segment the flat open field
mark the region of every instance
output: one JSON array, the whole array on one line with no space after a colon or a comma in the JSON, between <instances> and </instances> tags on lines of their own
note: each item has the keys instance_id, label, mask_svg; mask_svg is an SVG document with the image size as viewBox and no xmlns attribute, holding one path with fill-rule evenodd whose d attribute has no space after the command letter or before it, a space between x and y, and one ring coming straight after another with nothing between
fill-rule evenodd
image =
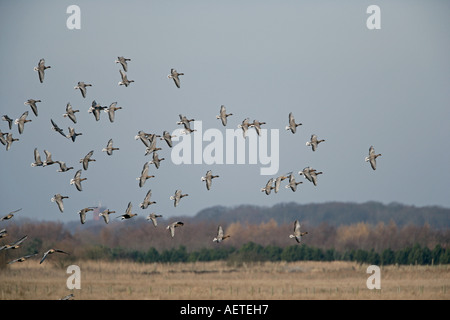
<instances>
[{"instance_id":1,"label":"flat open field","mask_svg":"<svg viewBox=\"0 0 450 320\"><path fill-rule=\"evenodd\" d=\"M381 268L381 289L368 290L366 283L369 276L366 272L368 266L349 262L292 262L264 263L236 266L221 262L205 262L170 264L144 264L129 262L105 262L83 261L79 263L81 278L81 289L68 290L66 283L71 273L66 273L68 265L59 267L55 262L40 264L32 260L28 260L22 263L16 263L0 271L0 300L57 300L73 292L75 300L132 300L156 299L179 300L187 299L198 300L249 300L258 299L262 300L331 299L381 299L385 300L398 299L421 299L448 300L450 296L450 265L424 266L387 266Z\"/></svg>"}]
</instances>

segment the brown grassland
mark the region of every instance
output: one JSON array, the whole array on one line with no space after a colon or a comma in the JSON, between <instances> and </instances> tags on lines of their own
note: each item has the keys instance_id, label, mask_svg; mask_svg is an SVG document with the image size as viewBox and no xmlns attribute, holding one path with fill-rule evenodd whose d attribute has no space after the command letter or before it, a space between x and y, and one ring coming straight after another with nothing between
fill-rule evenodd
<instances>
[{"instance_id":1,"label":"brown grassland","mask_svg":"<svg viewBox=\"0 0 450 320\"><path fill-rule=\"evenodd\" d=\"M121 261L116 262L94 261L77 261L81 275L81 289L68 289L66 283L71 274L66 272L69 265L58 259L39 264L34 258L21 263L15 263L0 271L0 300L57 300L73 292L75 300L232 300L373 300L448 300L450 296L450 265L432 265L387 266L381 267L381 289L369 290L365 284L370 274L366 273L368 265L342 261L324 262L303 261L297 262L270 262L235 265L223 261L162 264L164 263L140 263Z\"/></svg>"}]
</instances>

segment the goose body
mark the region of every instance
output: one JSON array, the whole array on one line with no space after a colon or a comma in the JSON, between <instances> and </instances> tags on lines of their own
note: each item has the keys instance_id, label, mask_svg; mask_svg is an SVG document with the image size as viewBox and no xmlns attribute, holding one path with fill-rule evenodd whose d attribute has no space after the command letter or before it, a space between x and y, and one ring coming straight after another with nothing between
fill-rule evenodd
<instances>
[{"instance_id":1,"label":"goose body","mask_svg":"<svg viewBox=\"0 0 450 320\"><path fill-rule=\"evenodd\" d=\"M264 188L261 189L261 192L265 192L267 196L268 195L272 192L270 191L275 188L273 185L273 180L275 179L271 178L267 181L267 182Z\"/></svg>"},{"instance_id":2,"label":"goose body","mask_svg":"<svg viewBox=\"0 0 450 320\"><path fill-rule=\"evenodd\" d=\"M369 149L369 154L365 159L366 162L370 162L370 164L373 170L376 170L376 158L382 155L380 154L376 154L373 146L372 145Z\"/></svg>"},{"instance_id":3,"label":"goose body","mask_svg":"<svg viewBox=\"0 0 450 320\"><path fill-rule=\"evenodd\" d=\"M174 201L174 207L178 207L177 206L182 198L188 196L188 194L182 194L182 191L180 190L176 190L174 195L170 197L171 198L169 199Z\"/></svg>"},{"instance_id":4,"label":"goose body","mask_svg":"<svg viewBox=\"0 0 450 320\"><path fill-rule=\"evenodd\" d=\"M184 225L184 223L180 221L175 221L177 222L174 222L167 226L166 229L169 230L170 233L172 238L174 237L175 233L175 228L180 227Z\"/></svg>"},{"instance_id":5,"label":"goose body","mask_svg":"<svg viewBox=\"0 0 450 320\"><path fill-rule=\"evenodd\" d=\"M108 209L104 210L103 212L99 213L99 216L103 217L104 220L106 224L108 224L110 220L109 216L111 213L115 213L115 211L111 211Z\"/></svg>"},{"instance_id":6,"label":"goose body","mask_svg":"<svg viewBox=\"0 0 450 320\"><path fill-rule=\"evenodd\" d=\"M111 139L110 138L107 144L106 148L104 148L103 147L102 152L106 152L108 156L109 155L112 155L114 150L119 150L119 148L117 148L113 147L113 140Z\"/></svg>"},{"instance_id":7,"label":"goose body","mask_svg":"<svg viewBox=\"0 0 450 320\"><path fill-rule=\"evenodd\" d=\"M63 114L64 117L69 117L69 118L73 123L77 123L77 121L75 113L80 111L78 110L73 110L73 108L70 103L69 101L66 106L66 113Z\"/></svg>"},{"instance_id":8,"label":"goose body","mask_svg":"<svg viewBox=\"0 0 450 320\"><path fill-rule=\"evenodd\" d=\"M11 131L9 134L8 132L6 139L5 138L6 144L6 148L7 152L9 150L11 146L14 141L19 141L19 139L17 138L13 138Z\"/></svg>"},{"instance_id":9,"label":"goose body","mask_svg":"<svg viewBox=\"0 0 450 320\"><path fill-rule=\"evenodd\" d=\"M88 109L88 113L93 113L94 116L97 122L98 121L100 120L100 115L102 110L106 109L106 107L99 105L94 99L93 101L90 108Z\"/></svg>"},{"instance_id":10,"label":"goose body","mask_svg":"<svg viewBox=\"0 0 450 320\"><path fill-rule=\"evenodd\" d=\"M179 89L180 87L180 81L179 76L184 75L184 73L179 73L174 69L172 68L169 75L168 76L169 79L173 79L175 84Z\"/></svg>"},{"instance_id":11,"label":"goose body","mask_svg":"<svg viewBox=\"0 0 450 320\"><path fill-rule=\"evenodd\" d=\"M42 264L47 257L52 254L56 253L60 253L68 255L70 254L62 250L58 249L54 249L52 248L45 252L43 256L40 261L40 264Z\"/></svg>"},{"instance_id":12,"label":"goose body","mask_svg":"<svg viewBox=\"0 0 450 320\"><path fill-rule=\"evenodd\" d=\"M51 199L52 202L56 202L61 213L62 212L64 211L64 208L63 199L68 198L70 198L67 196L63 196L60 194L56 194Z\"/></svg>"},{"instance_id":13,"label":"goose body","mask_svg":"<svg viewBox=\"0 0 450 320\"><path fill-rule=\"evenodd\" d=\"M243 120L241 124L238 125L238 128L241 128L243 131L243 135L244 139L246 138L248 129L249 129L250 124L249 122L249 118L247 118Z\"/></svg>"},{"instance_id":14,"label":"goose body","mask_svg":"<svg viewBox=\"0 0 450 320\"><path fill-rule=\"evenodd\" d=\"M67 138L73 140L71 141L75 142L77 136L82 135L82 133L76 133L74 128L70 127L68 127L68 133Z\"/></svg>"},{"instance_id":15,"label":"goose body","mask_svg":"<svg viewBox=\"0 0 450 320\"><path fill-rule=\"evenodd\" d=\"M26 119L28 115L28 111L25 111L21 116L21 117L15 120L15 124L19 125L18 126L19 135L23 133L25 123L30 122L33 120Z\"/></svg>"},{"instance_id":16,"label":"goose body","mask_svg":"<svg viewBox=\"0 0 450 320\"><path fill-rule=\"evenodd\" d=\"M132 203L130 202L129 201L125 214L122 215L117 218L120 218L122 220L130 219L138 215L136 214L131 212L132 210Z\"/></svg>"},{"instance_id":17,"label":"goose body","mask_svg":"<svg viewBox=\"0 0 450 320\"><path fill-rule=\"evenodd\" d=\"M151 195L152 194L151 189L147 192L147 193L142 203L140 203L140 208L145 209L147 209L149 205L153 204L157 204L156 203L155 201L150 201Z\"/></svg>"},{"instance_id":18,"label":"goose body","mask_svg":"<svg viewBox=\"0 0 450 320\"><path fill-rule=\"evenodd\" d=\"M2 245L4 246L0 247L0 251L4 250L15 249L20 248L21 244L29 237L26 235L21 238L10 244Z\"/></svg>"},{"instance_id":19,"label":"goose body","mask_svg":"<svg viewBox=\"0 0 450 320\"><path fill-rule=\"evenodd\" d=\"M261 122L257 120L255 120L248 126L250 127L254 127L256 130L259 137L261 133L261 125L266 124L266 122Z\"/></svg>"},{"instance_id":20,"label":"goose body","mask_svg":"<svg viewBox=\"0 0 450 320\"><path fill-rule=\"evenodd\" d=\"M58 163L60 167L57 171L58 172L64 172L74 169L73 167L68 167L65 162L61 161L55 161L55 163Z\"/></svg>"},{"instance_id":21,"label":"goose body","mask_svg":"<svg viewBox=\"0 0 450 320\"><path fill-rule=\"evenodd\" d=\"M84 171L85 170L87 170L89 165L89 162L96 161L95 159L91 158L94 152L94 150L91 150L84 158L80 159L80 161L78 162L82 163Z\"/></svg>"},{"instance_id":22,"label":"goose body","mask_svg":"<svg viewBox=\"0 0 450 320\"><path fill-rule=\"evenodd\" d=\"M149 138L150 134L143 132L145 131L140 130L136 136L135 135L135 140L136 140L140 139L146 147L150 147L150 145L151 143Z\"/></svg>"},{"instance_id":23,"label":"goose body","mask_svg":"<svg viewBox=\"0 0 450 320\"><path fill-rule=\"evenodd\" d=\"M39 152L37 148L35 148L34 151L34 157L35 161L32 163L31 164L32 167L39 166L43 166L43 163L40 156Z\"/></svg>"},{"instance_id":24,"label":"goose body","mask_svg":"<svg viewBox=\"0 0 450 320\"><path fill-rule=\"evenodd\" d=\"M46 154L46 159L43 163L43 167L50 165L52 165L57 162L52 160L52 156L51 152L47 151L49 150L44 150L45 156Z\"/></svg>"},{"instance_id":25,"label":"goose body","mask_svg":"<svg viewBox=\"0 0 450 320\"><path fill-rule=\"evenodd\" d=\"M219 225L217 230L217 234L215 238L214 237L213 242L215 242L219 243L226 239L230 237L230 235L224 235L224 232L222 226Z\"/></svg>"},{"instance_id":26,"label":"goose body","mask_svg":"<svg viewBox=\"0 0 450 320\"><path fill-rule=\"evenodd\" d=\"M0 143L4 145L8 144L7 143L7 142L4 136L8 134L7 133L3 133L0 129Z\"/></svg>"},{"instance_id":27,"label":"goose body","mask_svg":"<svg viewBox=\"0 0 450 320\"><path fill-rule=\"evenodd\" d=\"M286 126L286 130L290 130L294 135L296 132L296 127L302 125L301 123L296 124L295 119L292 112L290 112L289 115L289 124L290 125Z\"/></svg>"},{"instance_id":28,"label":"goose body","mask_svg":"<svg viewBox=\"0 0 450 320\"><path fill-rule=\"evenodd\" d=\"M3 115L2 118L3 121L7 121L8 123L9 128L10 130L12 129L13 119L12 119L7 115Z\"/></svg>"},{"instance_id":29,"label":"goose body","mask_svg":"<svg viewBox=\"0 0 450 320\"><path fill-rule=\"evenodd\" d=\"M148 145L146 149L145 155L152 153L154 154L157 151L162 149L158 147L156 147L156 144L157 140L153 137L154 138L149 137L148 139L149 143L149 147ZM152 161L151 163L153 163Z\"/></svg>"},{"instance_id":30,"label":"goose body","mask_svg":"<svg viewBox=\"0 0 450 320\"><path fill-rule=\"evenodd\" d=\"M307 180L311 182L313 182L312 175L311 177L311 172L315 171L316 170L310 167L305 167L303 170L298 172L300 176L301 175L304 175Z\"/></svg>"},{"instance_id":31,"label":"goose body","mask_svg":"<svg viewBox=\"0 0 450 320\"><path fill-rule=\"evenodd\" d=\"M127 76L125 72L121 70L119 70L122 80L117 84L121 85L125 85L123 86L127 87L133 82L135 81L133 80L128 80Z\"/></svg>"},{"instance_id":32,"label":"goose body","mask_svg":"<svg viewBox=\"0 0 450 320\"><path fill-rule=\"evenodd\" d=\"M87 97L86 96L87 91L86 87L92 86L92 84L90 84L82 82L78 82L77 86L74 87L74 89L79 89L81 93L83 98Z\"/></svg>"},{"instance_id":33,"label":"goose body","mask_svg":"<svg viewBox=\"0 0 450 320\"><path fill-rule=\"evenodd\" d=\"M82 169L80 169L75 173L74 178L73 177L70 181L71 186L73 183L76 187L78 191L82 191L82 187L81 182L85 180L87 180L87 178L81 178Z\"/></svg>"},{"instance_id":34,"label":"goose body","mask_svg":"<svg viewBox=\"0 0 450 320\"><path fill-rule=\"evenodd\" d=\"M80 218L81 224L84 224L86 220L86 216L87 212L95 210L94 209L94 207L86 207L88 208L84 208L79 211L78 212L79 216L80 214Z\"/></svg>"},{"instance_id":35,"label":"goose body","mask_svg":"<svg viewBox=\"0 0 450 320\"><path fill-rule=\"evenodd\" d=\"M104 109L104 112L108 113L109 119L111 123L113 123L115 119L115 111L122 109L122 107L117 107L117 102L113 102L108 108Z\"/></svg>"},{"instance_id":36,"label":"goose body","mask_svg":"<svg viewBox=\"0 0 450 320\"><path fill-rule=\"evenodd\" d=\"M6 215L0 219L0 221L8 220L14 217L14 213L18 212L23 209L21 208L10 212Z\"/></svg>"},{"instance_id":37,"label":"goose body","mask_svg":"<svg viewBox=\"0 0 450 320\"><path fill-rule=\"evenodd\" d=\"M202 182L203 181L206 181L206 186L207 190L210 190L212 182L212 179L217 178L220 176L218 175L213 175L211 170L208 170L206 173L206 175L201 177Z\"/></svg>"},{"instance_id":38,"label":"goose body","mask_svg":"<svg viewBox=\"0 0 450 320\"><path fill-rule=\"evenodd\" d=\"M8 264L11 264L17 262L23 262L27 260L32 257L36 256L38 254L36 253L34 254L26 255L21 257L8 262Z\"/></svg>"},{"instance_id":39,"label":"goose body","mask_svg":"<svg viewBox=\"0 0 450 320\"><path fill-rule=\"evenodd\" d=\"M24 103L25 105L29 105L30 106L32 110L36 117L37 115L38 117L38 110L36 104L37 103L42 101L40 100L29 99L25 102Z\"/></svg>"},{"instance_id":40,"label":"goose body","mask_svg":"<svg viewBox=\"0 0 450 320\"><path fill-rule=\"evenodd\" d=\"M159 168L161 160L162 161L166 159L164 158L159 158L157 153L155 150L153 153L152 159L153 160L148 163L154 164L157 169Z\"/></svg>"},{"instance_id":41,"label":"goose body","mask_svg":"<svg viewBox=\"0 0 450 320\"><path fill-rule=\"evenodd\" d=\"M227 117L228 117L234 114L231 113L227 114L226 111L226 109L224 105L223 104L220 108L219 116L218 114L216 117L218 119L220 119L224 127L225 126L227 125Z\"/></svg>"},{"instance_id":42,"label":"goose body","mask_svg":"<svg viewBox=\"0 0 450 320\"><path fill-rule=\"evenodd\" d=\"M283 175L281 176L280 176L275 179L274 192L277 193L278 193L280 186L282 181L288 178L288 176L287 175Z\"/></svg>"},{"instance_id":43,"label":"goose body","mask_svg":"<svg viewBox=\"0 0 450 320\"><path fill-rule=\"evenodd\" d=\"M40 83L43 83L45 75L45 70L51 68L51 66L45 66L45 58L44 60L43 58L39 60L37 67L34 67L34 71L37 71L39 77Z\"/></svg>"},{"instance_id":44,"label":"goose body","mask_svg":"<svg viewBox=\"0 0 450 320\"><path fill-rule=\"evenodd\" d=\"M59 133L63 136L66 137L66 133L65 135L63 131L51 118L52 128L53 130Z\"/></svg>"},{"instance_id":45,"label":"goose body","mask_svg":"<svg viewBox=\"0 0 450 320\"><path fill-rule=\"evenodd\" d=\"M289 188L294 192L297 190L297 185L303 183L300 181L301 182L296 182L295 179L294 175L291 173L289 176L289 184L284 187Z\"/></svg>"},{"instance_id":46,"label":"goose body","mask_svg":"<svg viewBox=\"0 0 450 320\"><path fill-rule=\"evenodd\" d=\"M295 238L295 239L299 244L301 241L302 236L308 234L308 232L301 232L301 225L298 220L295 220L294 225L294 229L293 234L290 234L289 237L291 238Z\"/></svg>"},{"instance_id":47,"label":"goose body","mask_svg":"<svg viewBox=\"0 0 450 320\"><path fill-rule=\"evenodd\" d=\"M315 170L313 171L310 172L310 173L312 181L315 186L317 186L318 177L317 176L321 174L323 174L323 172L318 172Z\"/></svg>"},{"instance_id":48,"label":"goose body","mask_svg":"<svg viewBox=\"0 0 450 320\"><path fill-rule=\"evenodd\" d=\"M176 137L175 135L171 135L168 131L164 131L163 134L162 138L159 139L164 140L165 140L167 144L171 149L172 147L172 138Z\"/></svg>"},{"instance_id":49,"label":"goose body","mask_svg":"<svg viewBox=\"0 0 450 320\"><path fill-rule=\"evenodd\" d=\"M152 213L148 215L146 219L152 221L152 222L155 228L157 225L157 218L162 217L162 215L154 214L156 213Z\"/></svg>"},{"instance_id":50,"label":"goose body","mask_svg":"<svg viewBox=\"0 0 450 320\"><path fill-rule=\"evenodd\" d=\"M123 58L125 57L121 56L116 59L118 60L115 60L115 63L120 63L123 68L123 69L126 73L128 70L127 62L132 60L128 58Z\"/></svg>"},{"instance_id":51,"label":"goose body","mask_svg":"<svg viewBox=\"0 0 450 320\"><path fill-rule=\"evenodd\" d=\"M319 143L326 141L324 139L318 140L317 135L313 134L314 135L311 135L310 141L308 141L306 142L306 146L310 146L312 147L312 151L316 151L318 147Z\"/></svg>"},{"instance_id":52,"label":"goose body","mask_svg":"<svg viewBox=\"0 0 450 320\"><path fill-rule=\"evenodd\" d=\"M149 170L149 162L146 162L143 167L140 177L136 178L136 180L139 180L139 187L143 187L147 179L156 177L154 175L150 175L148 174Z\"/></svg>"}]
</instances>

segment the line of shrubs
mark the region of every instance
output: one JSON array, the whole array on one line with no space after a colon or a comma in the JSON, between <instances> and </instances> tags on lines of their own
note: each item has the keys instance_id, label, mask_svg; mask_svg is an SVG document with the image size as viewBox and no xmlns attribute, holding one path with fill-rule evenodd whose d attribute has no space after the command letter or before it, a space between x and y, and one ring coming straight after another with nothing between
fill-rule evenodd
<instances>
[{"instance_id":1,"label":"line of shrubs","mask_svg":"<svg viewBox=\"0 0 450 320\"><path fill-rule=\"evenodd\" d=\"M271 245L263 246L252 242L248 242L239 248L225 246L211 249L204 248L197 251L188 252L184 246L159 252L154 248L150 248L146 251L132 250L119 247L111 248L103 246L92 246L84 252L84 258L89 259L116 260L128 260L145 263L158 262L166 263L175 262L213 261L224 260L233 263L270 261L352 261L377 265L399 264L403 265L416 264L422 265L439 264L450 264L450 251L437 244L432 251L427 247L422 247L418 244L395 251L387 248L379 254L372 249L368 251L360 249L338 252L333 249L324 249L303 245L291 245L283 248Z\"/></svg>"}]
</instances>

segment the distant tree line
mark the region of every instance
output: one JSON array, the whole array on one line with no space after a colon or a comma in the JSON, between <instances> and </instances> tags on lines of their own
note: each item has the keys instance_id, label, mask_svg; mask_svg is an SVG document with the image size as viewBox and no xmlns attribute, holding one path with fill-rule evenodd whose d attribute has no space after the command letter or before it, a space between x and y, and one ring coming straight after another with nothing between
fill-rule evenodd
<instances>
[{"instance_id":1,"label":"distant tree line","mask_svg":"<svg viewBox=\"0 0 450 320\"><path fill-rule=\"evenodd\" d=\"M232 263L238 264L256 262L273 261L354 261L360 263L380 265L390 265L394 264L405 265L415 264L419 265L450 264L450 250L442 248L438 243L431 251L428 247L421 247L419 244L395 251L388 249L383 250L381 254L371 250L355 249L339 252L333 249L323 249L310 246L304 244L281 247L271 245L263 246L252 242L248 242L239 248L231 247L224 247L210 249L204 248L196 251L188 252L185 246L181 245L177 248L167 249L160 252L153 247L145 251L139 250L131 250L124 248L110 248L102 246L93 246L85 250L82 258L93 260L127 260L145 263L159 262L163 263L209 261L223 260Z\"/></svg>"}]
</instances>

